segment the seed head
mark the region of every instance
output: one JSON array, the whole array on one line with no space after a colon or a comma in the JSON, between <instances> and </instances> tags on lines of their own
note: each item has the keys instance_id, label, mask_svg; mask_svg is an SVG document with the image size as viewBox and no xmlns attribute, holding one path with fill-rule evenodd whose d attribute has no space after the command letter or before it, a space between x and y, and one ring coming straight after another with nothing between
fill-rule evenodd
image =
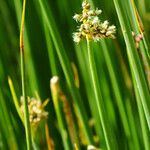
<instances>
[{"instance_id":1,"label":"seed head","mask_svg":"<svg viewBox=\"0 0 150 150\"><path fill-rule=\"evenodd\" d=\"M42 103L40 99L30 98L28 98L28 102L29 116L29 120L32 126L38 125L41 121L47 118L48 114L49 113L45 111L44 108L45 105L42 105L45 103ZM24 114L24 104L23 97L21 97L21 106L20 108L22 113Z\"/></svg>"},{"instance_id":2,"label":"seed head","mask_svg":"<svg viewBox=\"0 0 150 150\"><path fill-rule=\"evenodd\" d=\"M73 38L74 42L79 43L82 39L86 39L91 40L98 41L102 38L115 38L114 34L116 33L116 27L113 25L110 26L108 21L101 22L101 21L98 16L103 12L97 8L96 10L91 9L91 7L90 5L87 1L83 1L82 6L82 14L75 14L73 18L76 22L81 22L80 26L77 28L77 32L73 33Z\"/></svg>"}]
</instances>

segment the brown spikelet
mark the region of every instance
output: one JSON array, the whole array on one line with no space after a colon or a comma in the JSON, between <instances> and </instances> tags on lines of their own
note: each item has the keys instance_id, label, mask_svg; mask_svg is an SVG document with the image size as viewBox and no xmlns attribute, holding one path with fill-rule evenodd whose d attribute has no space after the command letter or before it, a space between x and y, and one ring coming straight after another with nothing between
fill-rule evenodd
<instances>
[{"instance_id":1,"label":"brown spikelet","mask_svg":"<svg viewBox=\"0 0 150 150\"><path fill-rule=\"evenodd\" d=\"M53 140L50 136L49 131L48 124L46 122L45 127L46 138L48 150L55 150L55 148Z\"/></svg>"},{"instance_id":2,"label":"brown spikelet","mask_svg":"<svg viewBox=\"0 0 150 150\"><path fill-rule=\"evenodd\" d=\"M72 144L77 143L77 137L74 124L72 113L70 104L69 103L65 94L61 91L60 92L60 99L62 100L63 104L63 108L65 115L66 120L69 131L69 132L71 139Z\"/></svg>"},{"instance_id":3,"label":"brown spikelet","mask_svg":"<svg viewBox=\"0 0 150 150\"><path fill-rule=\"evenodd\" d=\"M76 87L79 88L80 86L80 82L77 68L75 64L75 63L72 62L71 65L74 75L74 79Z\"/></svg>"},{"instance_id":4,"label":"brown spikelet","mask_svg":"<svg viewBox=\"0 0 150 150\"><path fill-rule=\"evenodd\" d=\"M77 124L79 129L78 130L79 137L80 139L80 143L83 145L87 145L88 143L87 139L84 132L83 131L83 125L79 117L75 103L73 106L75 111L75 113L77 120Z\"/></svg>"},{"instance_id":5,"label":"brown spikelet","mask_svg":"<svg viewBox=\"0 0 150 150\"><path fill-rule=\"evenodd\" d=\"M66 96L61 89L59 82L59 78L60 77L56 76L52 78L51 81L52 85L51 83L51 89L53 90L53 94L57 96L59 100L61 100L63 104L63 109L65 116L66 122L68 127L69 133L71 140L72 144L75 145L73 144L78 143L77 139L77 135L75 129L73 117L71 109L71 107Z\"/></svg>"}]
</instances>

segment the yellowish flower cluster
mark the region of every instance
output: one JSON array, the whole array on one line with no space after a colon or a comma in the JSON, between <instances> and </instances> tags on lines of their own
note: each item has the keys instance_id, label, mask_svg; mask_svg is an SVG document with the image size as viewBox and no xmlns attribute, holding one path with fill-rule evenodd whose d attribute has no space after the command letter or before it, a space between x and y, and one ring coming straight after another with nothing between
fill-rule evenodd
<instances>
[{"instance_id":1,"label":"yellowish flower cluster","mask_svg":"<svg viewBox=\"0 0 150 150\"><path fill-rule=\"evenodd\" d=\"M44 110L44 105L45 107L44 103L42 103L40 99L30 98L28 98L28 102L29 116L29 120L32 126L37 125L42 121L40 120L43 120L47 118L48 114L49 113ZM24 113L24 102L22 97L21 100L21 112Z\"/></svg>"},{"instance_id":2,"label":"yellowish flower cluster","mask_svg":"<svg viewBox=\"0 0 150 150\"><path fill-rule=\"evenodd\" d=\"M86 1L85 0L82 4L82 14L75 14L73 18L75 21L80 22L81 22L81 24L77 30L77 32L73 33L73 38L74 42L75 42L79 43L82 39L86 39L91 40L98 41L102 38L115 38L114 34L116 33L116 27L113 25L110 26L108 21L101 22L99 18L98 17L102 12L102 11L98 9L94 10L92 10L90 4Z\"/></svg>"}]
</instances>

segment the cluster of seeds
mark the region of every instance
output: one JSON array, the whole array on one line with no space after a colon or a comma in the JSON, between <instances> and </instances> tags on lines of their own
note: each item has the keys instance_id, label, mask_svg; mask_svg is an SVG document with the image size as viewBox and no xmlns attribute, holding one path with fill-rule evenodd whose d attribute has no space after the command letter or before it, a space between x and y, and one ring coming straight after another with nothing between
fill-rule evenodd
<instances>
[{"instance_id":1,"label":"cluster of seeds","mask_svg":"<svg viewBox=\"0 0 150 150\"><path fill-rule=\"evenodd\" d=\"M73 37L74 41L75 42L79 43L81 41L79 40L86 39L91 40L98 41L102 38L115 38L114 34L116 33L116 27L113 25L110 26L108 21L101 22L99 18L98 17L102 12L102 11L98 9L94 10L92 10L90 4L86 1L85 0L82 4L82 14L75 14L73 18L76 21L81 23L82 24L78 27L77 32L73 33Z\"/></svg>"},{"instance_id":2,"label":"cluster of seeds","mask_svg":"<svg viewBox=\"0 0 150 150\"><path fill-rule=\"evenodd\" d=\"M32 98L28 98L28 103L29 115L29 119L32 126L37 125L42 121L40 120L43 120L47 118L48 114L49 113L45 111L44 108L45 104L44 106L40 99L36 100L38 99ZM21 100L21 111L24 115L24 102L22 97Z\"/></svg>"}]
</instances>

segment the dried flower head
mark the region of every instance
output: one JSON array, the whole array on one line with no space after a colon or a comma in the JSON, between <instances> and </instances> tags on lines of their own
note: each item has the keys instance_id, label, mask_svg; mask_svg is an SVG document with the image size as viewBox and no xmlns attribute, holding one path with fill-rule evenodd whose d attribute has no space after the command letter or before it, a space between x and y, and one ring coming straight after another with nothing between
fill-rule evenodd
<instances>
[{"instance_id":1,"label":"dried flower head","mask_svg":"<svg viewBox=\"0 0 150 150\"><path fill-rule=\"evenodd\" d=\"M47 118L48 114L49 113L44 110L45 105L47 102L42 103L40 99L30 98L28 98L28 102L29 116L29 120L32 126L33 126L37 125L36 126L43 120ZM22 113L24 114L24 104L23 97L21 97L21 106L20 108Z\"/></svg>"},{"instance_id":2,"label":"dried flower head","mask_svg":"<svg viewBox=\"0 0 150 150\"><path fill-rule=\"evenodd\" d=\"M94 10L92 10L90 4L85 0L82 4L82 14L75 14L73 17L73 19L77 22L81 22L81 25L78 27L77 32L73 33L73 38L74 42L79 43L82 39L86 39L91 40L98 41L102 38L115 38L114 34L116 33L116 27L113 25L110 26L108 21L101 22L101 21L98 16L102 13L102 11L98 9Z\"/></svg>"},{"instance_id":3,"label":"dried flower head","mask_svg":"<svg viewBox=\"0 0 150 150\"><path fill-rule=\"evenodd\" d=\"M141 40L143 39L143 33L136 35L135 32L132 32L132 36L133 36L135 42L136 48L139 48Z\"/></svg>"}]
</instances>

